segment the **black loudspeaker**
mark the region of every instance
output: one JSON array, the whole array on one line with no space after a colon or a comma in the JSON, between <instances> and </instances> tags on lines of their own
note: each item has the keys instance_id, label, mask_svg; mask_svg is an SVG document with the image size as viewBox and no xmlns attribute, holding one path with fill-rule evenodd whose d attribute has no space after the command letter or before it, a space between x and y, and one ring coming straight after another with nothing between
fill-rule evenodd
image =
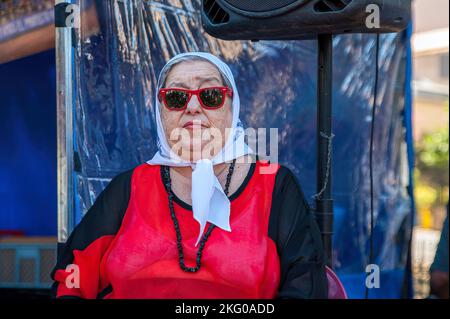
<instances>
[{"instance_id":1,"label":"black loudspeaker","mask_svg":"<svg viewBox=\"0 0 450 319\"><path fill-rule=\"evenodd\" d=\"M205 31L214 37L226 40L280 40L311 39L316 38L318 34L372 33L380 33L397 32L406 28L411 18L411 0L202 0L202 21Z\"/></svg>"}]
</instances>

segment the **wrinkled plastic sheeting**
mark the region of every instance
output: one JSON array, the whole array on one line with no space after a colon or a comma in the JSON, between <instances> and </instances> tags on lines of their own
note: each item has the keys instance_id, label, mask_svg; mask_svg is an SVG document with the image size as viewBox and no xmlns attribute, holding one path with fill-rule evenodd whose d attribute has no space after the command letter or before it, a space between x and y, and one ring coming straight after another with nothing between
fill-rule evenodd
<instances>
[{"instance_id":1,"label":"wrinkled plastic sheeting","mask_svg":"<svg viewBox=\"0 0 450 319\"><path fill-rule=\"evenodd\" d=\"M78 221L113 176L150 159L156 151L155 139L156 135L154 100L157 77L165 62L178 53L188 51L208 51L224 59L234 73L241 98L241 117L246 127L279 128L279 161L293 170L313 208L312 196L316 193L316 125L317 41L223 41L211 37L203 31L200 18L200 0L121 1L113 0L93 2L85 2L83 10L96 12L99 28L93 27L90 19L83 17L78 39L76 65L76 103L75 148L79 164L76 173L76 204ZM362 291L352 295L361 298L364 287L365 266L368 262L370 223L369 147L372 104L374 96L376 35L343 35L334 38L333 110L333 169L332 174L335 210L334 247L335 268L346 285L345 278L359 274L356 284ZM410 199L406 190L408 169L406 161L404 118L405 98L406 50L408 38L403 33L382 35L380 48L379 91L377 104L374 146L374 196L375 214L374 249L375 263L386 273L399 273L395 286L390 279L383 285L378 294L394 297L400 294L403 271L406 265L411 219ZM354 281L350 280L346 289L353 290Z\"/></svg>"}]
</instances>

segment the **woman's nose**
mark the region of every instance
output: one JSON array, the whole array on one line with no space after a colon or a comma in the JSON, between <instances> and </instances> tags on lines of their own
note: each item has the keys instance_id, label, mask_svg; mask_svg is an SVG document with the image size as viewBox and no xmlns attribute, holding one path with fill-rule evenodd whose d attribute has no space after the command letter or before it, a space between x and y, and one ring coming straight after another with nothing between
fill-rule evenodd
<instances>
[{"instance_id":1,"label":"woman's nose","mask_svg":"<svg viewBox=\"0 0 450 319\"><path fill-rule=\"evenodd\" d=\"M187 108L187 112L192 113L200 113L201 111L201 105L198 99L197 95L192 95L191 98L188 103Z\"/></svg>"}]
</instances>

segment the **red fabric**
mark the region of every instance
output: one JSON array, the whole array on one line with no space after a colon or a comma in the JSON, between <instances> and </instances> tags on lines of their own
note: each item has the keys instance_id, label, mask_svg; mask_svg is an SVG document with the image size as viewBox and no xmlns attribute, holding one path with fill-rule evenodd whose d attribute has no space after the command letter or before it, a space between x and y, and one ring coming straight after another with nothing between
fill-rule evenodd
<instances>
[{"instance_id":1,"label":"red fabric","mask_svg":"<svg viewBox=\"0 0 450 319\"><path fill-rule=\"evenodd\" d=\"M10 236L14 236L21 237L25 236L25 232L21 230L11 230L3 229L5 230L0 229L0 238L3 237Z\"/></svg>"},{"instance_id":2,"label":"red fabric","mask_svg":"<svg viewBox=\"0 0 450 319\"><path fill-rule=\"evenodd\" d=\"M130 201L121 227L102 262L100 271L105 280L111 283L113 291L104 298L273 298L277 293L280 277L280 265L275 244L268 236L268 227L275 176L279 167L271 174L260 174L260 168L267 165L257 161L254 173L244 191L231 202L230 232L215 227L203 250L202 265L197 273L185 273L179 266L175 232L168 205L168 197L160 176L160 166L141 165L135 169L132 180ZM194 268L198 247L194 246L199 228L198 223L193 219L192 212L174 202L174 206L181 230L186 265Z\"/></svg>"},{"instance_id":3,"label":"red fabric","mask_svg":"<svg viewBox=\"0 0 450 319\"><path fill-rule=\"evenodd\" d=\"M66 278L70 276L69 281L73 283L74 281L75 271L71 269L60 269L55 272L54 279L59 282L56 297L67 296L76 296L81 298L92 299L96 298L98 293L107 286L107 282L100 282L99 273L99 265L104 254L114 238L115 237L111 235L100 237L83 250L73 250L74 258L72 264L78 266L79 284L79 288L66 285Z\"/></svg>"},{"instance_id":4,"label":"red fabric","mask_svg":"<svg viewBox=\"0 0 450 319\"><path fill-rule=\"evenodd\" d=\"M270 299L276 296L280 279L280 263L275 244L268 235L268 227L272 201L272 193L279 165L272 166L257 160L253 175L243 191L231 203L230 223L232 231L228 232L217 227L213 230L203 250L202 265L197 273L185 273L179 265L175 231L168 206L168 197L161 179L160 166L142 165L135 169L132 176L130 201L119 230L115 235L108 235L99 237L82 250L73 250L74 260L71 262L79 267L80 288L68 288L65 284L66 278L72 274L62 269L56 271L54 278L58 283L56 296L75 296L83 298L96 298L100 292L106 299L115 298L250 298ZM193 218L192 211L184 208L174 201L174 206L181 230L186 265L194 268L198 247L194 246L200 225Z\"/></svg>"}]
</instances>

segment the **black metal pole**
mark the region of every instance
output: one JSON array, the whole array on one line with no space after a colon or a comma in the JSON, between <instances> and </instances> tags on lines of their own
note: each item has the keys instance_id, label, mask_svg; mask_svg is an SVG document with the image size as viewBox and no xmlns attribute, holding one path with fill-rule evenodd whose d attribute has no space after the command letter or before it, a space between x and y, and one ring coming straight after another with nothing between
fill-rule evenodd
<instances>
[{"instance_id":1,"label":"black metal pole","mask_svg":"<svg viewBox=\"0 0 450 319\"><path fill-rule=\"evenodd\" d=\"M333 261L332 253L333 249L332 241L333 227L333 203L331 191L332 183L331 177L332 131L332 58L333 54L332 49L332 34L318 35L318 78L317 97L318 101L317 120L317 155L318 159L317 166L317 194L315 199L316 207L316 217L322 235L322 239L327 259L327 265L332 269Z\"/></svg>"}]
</instances>

